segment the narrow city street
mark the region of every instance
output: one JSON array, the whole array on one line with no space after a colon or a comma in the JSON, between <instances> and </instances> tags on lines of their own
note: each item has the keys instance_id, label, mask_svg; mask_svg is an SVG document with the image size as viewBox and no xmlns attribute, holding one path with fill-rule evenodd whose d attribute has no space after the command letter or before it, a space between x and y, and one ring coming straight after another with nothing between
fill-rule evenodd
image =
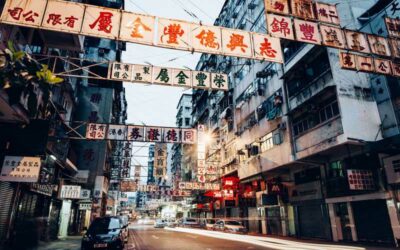
<instances>
[{"instance_id":1,"label":"narrow city street","mask_svg":"<svg viewBox=\"0 0 400 250\"><path fill-rule=\"evenodd\" d=\"M273 237L231 234L227 233L188 228L169 228L157 229L150 225L130 225L129 242L125 246L125 250L167 250L171 249L180 250L219 250L225 249L236 250L257 249L286 250L390 250L396 248L376 247L352 246L344 244L336 244L320 242L302 241L297 241L286 239L280 239ZM80 249L80 243L81 237L75 236L47 244L43 244L37 250L76 250Z\"/></svg>"}]
</instances>

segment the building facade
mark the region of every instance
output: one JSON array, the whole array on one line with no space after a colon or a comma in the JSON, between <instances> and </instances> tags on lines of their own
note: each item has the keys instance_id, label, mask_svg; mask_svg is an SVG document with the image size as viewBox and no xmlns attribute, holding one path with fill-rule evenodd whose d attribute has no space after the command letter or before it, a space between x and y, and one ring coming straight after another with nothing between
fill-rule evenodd
<instances>
[{"instance_id":1,"label":"building facade","mask_svg":"<svg viewBox=\"0 0 400 250\"><path fill-rule=\"evenodd\" d=\"M392 169L396 166L398 150L396 145L398 130L398 80L394 78L347 71L340 69L338 50L329 48L290 41L282 41L285 60L284 65L211 55L202 55L196 69L229 73L230 91L226 93L193 90L193 125L205 124L215 139L208 147L207 162L219 162L222 184L226 178L239 178L239 184L234 193L234 199L214 198L214 216L243 217L250 231L266 234L344 241L382 242L393 245L399 237L398 226L398 215L395 191L389 187L382 171L384 167ZM344 1L337 5L342 25L353 30L361 29L369 33L384 35L385 25L382 16L395 11L396 1L364 1L362 8L353 1ZM256 0L225 1L215 25L263 33L267 33L264 2ZM356 188L350 183L361 175L367 177L368 187ZM389 149L384 146L388 140L394 148ZM376 214L373 219L368 214ZM397 183L393 177L390 182Z\"/></svg>"}]
</instances>

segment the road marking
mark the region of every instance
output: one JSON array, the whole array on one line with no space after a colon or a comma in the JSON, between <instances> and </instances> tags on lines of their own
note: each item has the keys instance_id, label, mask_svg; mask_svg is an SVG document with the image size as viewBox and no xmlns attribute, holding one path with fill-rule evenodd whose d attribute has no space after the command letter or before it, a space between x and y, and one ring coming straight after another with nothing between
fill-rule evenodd
<instances>
[{"instance_id":1,"label":"road marking","mask_svg":"<svg viewBox=\"0 0 400 250\"><path fill-rule=\"evenodd\" d=\"M151 236L155 239L159 239L160 238L154 235Z\"/></svg>"}]
</instances>

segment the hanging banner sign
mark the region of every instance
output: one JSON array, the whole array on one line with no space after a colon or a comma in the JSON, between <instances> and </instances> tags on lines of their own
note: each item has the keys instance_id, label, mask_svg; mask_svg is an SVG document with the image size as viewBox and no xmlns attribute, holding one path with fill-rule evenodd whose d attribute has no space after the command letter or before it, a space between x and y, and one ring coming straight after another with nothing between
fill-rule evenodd
<instances>
[{"instance_id":1,"label":"hanging banner sign","mask_svg":"<svg viewBox=\"0 0 400 250\"><path fill-rule=\"evenodd\" d=\"M118 125L106 124L88 123L86 129L86 139L103 140L121 140L143 142L177 143L188 144L195 144L197 141L197 130L195 129L165 128L167 127L154 127L131 125ZM131 157L131 150L129 149L124 151L123 150L124 155L118 155L124 157ZM110 129L113 130L112 135L115 132L117 136L105 136L110 133ZM121 131L125 131L120 133L124 135L118 135L120 130Z\"/></svg>"},{"instance_id":2,"label":"hanging banner sign","mask_svg":"<svg viewBox=\"0 0 400 250\"><path fill-rule=\"evenodd\" d=\"M190 182L179 182L179 186L178 184L179 189L186 190L220 190L220 184L216 183L208 183Z\"/></svg>"},{"instance_id":3,"label":"hanging banner sign","mask_svg":"<svg viewBox=\"0 0 400 250\"><path fill-rule=\"evenodd\" d=\"M188 22L145 15L114 9L79 3L56 0L6 0L0 22L9 24L77 34L141 44L195 52L242 57L258 60L270 61L271 57L257 55L257 50L252 43L254 33L241 30L233 30L222 27L206 26ZM272 43L272 50L280 51L277 56L281 55L281 44ZM283 62L283 57L274 58L273 62ZM264 34L256 34L269 40L271 36Z\"/></svg>"},{"instance_id":4,"label":"hanging banner sign","mask_svg":"<svg viewBox=\"0 0 400 250\"><path fill-rule=\"evenodd\" d=\"M167 173L167 158L168 154L167 149L167 145L162 143L156 143L154 149L154 178L158 179L159 178L165 178L165 177Z\"/></svg>"},{"instance_id":5,"label":"hanging banner sign","mask_svg":"<svg viewBox=\"0 0 400 250\"><path fill-rule=\"evenodd\" d=\"M0 181L15 182L38 182L41 164L41 160L40 157L35 157L13 156L5 156L2 168L1 170Z\"/></svg>"},{"instance_id":6,"label":"hanging banner sign","mask_svg":"<svg viewBox=\"0 0 400 250\"><path fill-rule=\"evenodd\" d=\"M80 199L81 195L81 186L69 185L62 185L60 190L59 197L61 199Z\"/></svg>"},{"instance_id":7,"label":"hanging banner sign","mask_svg":"<svg viewBox=\"0 0 400 250\"><path fill-rule=\"evenodd\" d=\"M387 75L391 75L395 77L400 77L400 64L390 60L378 58L374 58L355 54L347 52L340 52L339 56L341 68L344 69L357 71L369 73L373 73Z\"/></svg>"},{"instance_id":8,"label":"hanging banner sign","mask_svg":"<svg viewBox=\"0 0 400 250\"><path fill-rule=\"evenodd\" d=\"M300 42L321 45L334 48L344 49L367 54L369 58L371 53L379 57L388 58L392 56L400 59L400 42L395 39L389 39L385 37L349 30L340 27L340 21L336 5L316 2L309 0L291 0L289 6L289 0L265 0L267 28L270 35L277 38L292 40L296 40ZM385 17L385 22L390 37L395 38L400 38L400 20ZM362 69L369 72L373 72L375 70L369 69Z\"/></svg>"},{"instance_id":9,"label":"hanging banner sign","mask_svg":"<svg viewBox=\"0 0 400 250\"><path fill-rule=\"evenodd\" d=\"M92 208L92 203L80 203L79 206L79 210L91 210Z\"/></svg>"},{"instance_id":10,"label":"hanging banner sign","mask_svg":"<svg viewBox=\"0 0 400 250\"><path fill-rule=\"evenodd\" d=\"M170 86L192 88L219 90L228 91L228 77L226 74L218 73L213 73L196 71L181 69L163 67L159 67L148 65L129 64L117 62L110 62L109 67L109 74L108 78L114 80L118 80L126 82L135 82ZM272 38L267 39L263 35L262 38L266 39L269 44L265 45L259 45L259 47L265 47L269 52L269 57L273 60L282 56L282 50L277 51L273 49L277 46L277 41ZM268 56L268 55L259 55L263 51L257 51L257 55L263 57Z\"/></svg>"},{"instance_id":11,"label":"hanging banner sign","mask_svg":"<svg viewBox=\"0 0 400 250\"><path fill-rule=\"evenodd\" d=\"M205 161L206 149L206 129L204 125L200 124L199 124L197 128L198 137L197 152L197 181L201 183L205 183L206 181L206 175L205 177L206 171L206 165Z\"/></svg>"}]
</instances>

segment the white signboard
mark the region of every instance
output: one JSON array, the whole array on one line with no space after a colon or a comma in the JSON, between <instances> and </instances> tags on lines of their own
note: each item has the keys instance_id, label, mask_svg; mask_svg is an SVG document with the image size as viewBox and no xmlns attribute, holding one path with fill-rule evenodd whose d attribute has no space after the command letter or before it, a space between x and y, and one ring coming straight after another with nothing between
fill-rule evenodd
<instances>
[{"instance_id":1,"label":"white signboard","mask_svg":"<svg viewBox=\"0 0 400 250\"><path fill-rule=\"evenodd\" d=\"M59 197L61 199L80 199L81 195L81 186L71 185L62 185L60 190Z\"/></svg>"},{"instance_id":2,"label":"white signboard","mask_svg":"<svg viewBox=\"0 0 400 250\"><path fill-rule=\"evenodd\" d=\"M91 210L92 208L92 203L80 203L79 206L79 210Z\"/></svg>"},{"instance_id":3,"label":"white signboard","mask_svg":"<svg viewBox=\"0 0 400 250\"><path fill-rule=\"evenodd\" d=\"M154 37L155 29L155 17L153 16L142 15L128 12L123 12L122 15L121 25L120 32L120 39L125 41L152 45Z\"/></svg>"},{"instance_id":4,"label":"white signboard","mask_svg":"<svg viewBox=\"0 0 400 250\"><path fill-rule=\"evenodd\" d=\"M75 182L80 183L86 183L88 181L89 175L89 170L78 170L78 173L74 176Z\"/></svg>"},{"instance_id":5,"label":"white signboard","mask_svg":"<svg viewBox=\"0 0 400 250\"><path fill-rule=\"evenodd\" d=\"M83 22L81 33L87 35L99 36L113 39L118 38L119 34L119 29L121 16L121 12L118 10L109 8L105 8L96 6L87 5Z\"/></svg>"},{"instance_id":6,"label":"white signboard","mask_svg":"<svg viewBox=\"0 0 400 250\"><path fill-rule=\"evenodd\" d=\"M58 31L62 31L74 33L79 33L81 29L82 24L85 10L84 6L80 5L76 5L74 2L70 2L55 0L49 0L47 6L43 21L42 26L48 29Z\"/></svg>"},{"instance_id":7,"label":"white signboard","mask_svg":"<svg viewBox=\"0 0 400 250\"><path fill-rule=\"evenodd\" d=\"M41 160L40 157L34 157L12 156L5 156L1 172L0 181L17 182L36 182L38 181L41 164Z\"/></svg>"},{"instance_id":8,"label":"white signboard","mask_svg":"<svg viewBox=\"0 0 400 250\"><path fill-rule=\"evenodd\" d=\"M190 182L179 182L179 189L184 190L220 190L220 184L216 183L208 183Z\"/></svg>"}]
</instances>

